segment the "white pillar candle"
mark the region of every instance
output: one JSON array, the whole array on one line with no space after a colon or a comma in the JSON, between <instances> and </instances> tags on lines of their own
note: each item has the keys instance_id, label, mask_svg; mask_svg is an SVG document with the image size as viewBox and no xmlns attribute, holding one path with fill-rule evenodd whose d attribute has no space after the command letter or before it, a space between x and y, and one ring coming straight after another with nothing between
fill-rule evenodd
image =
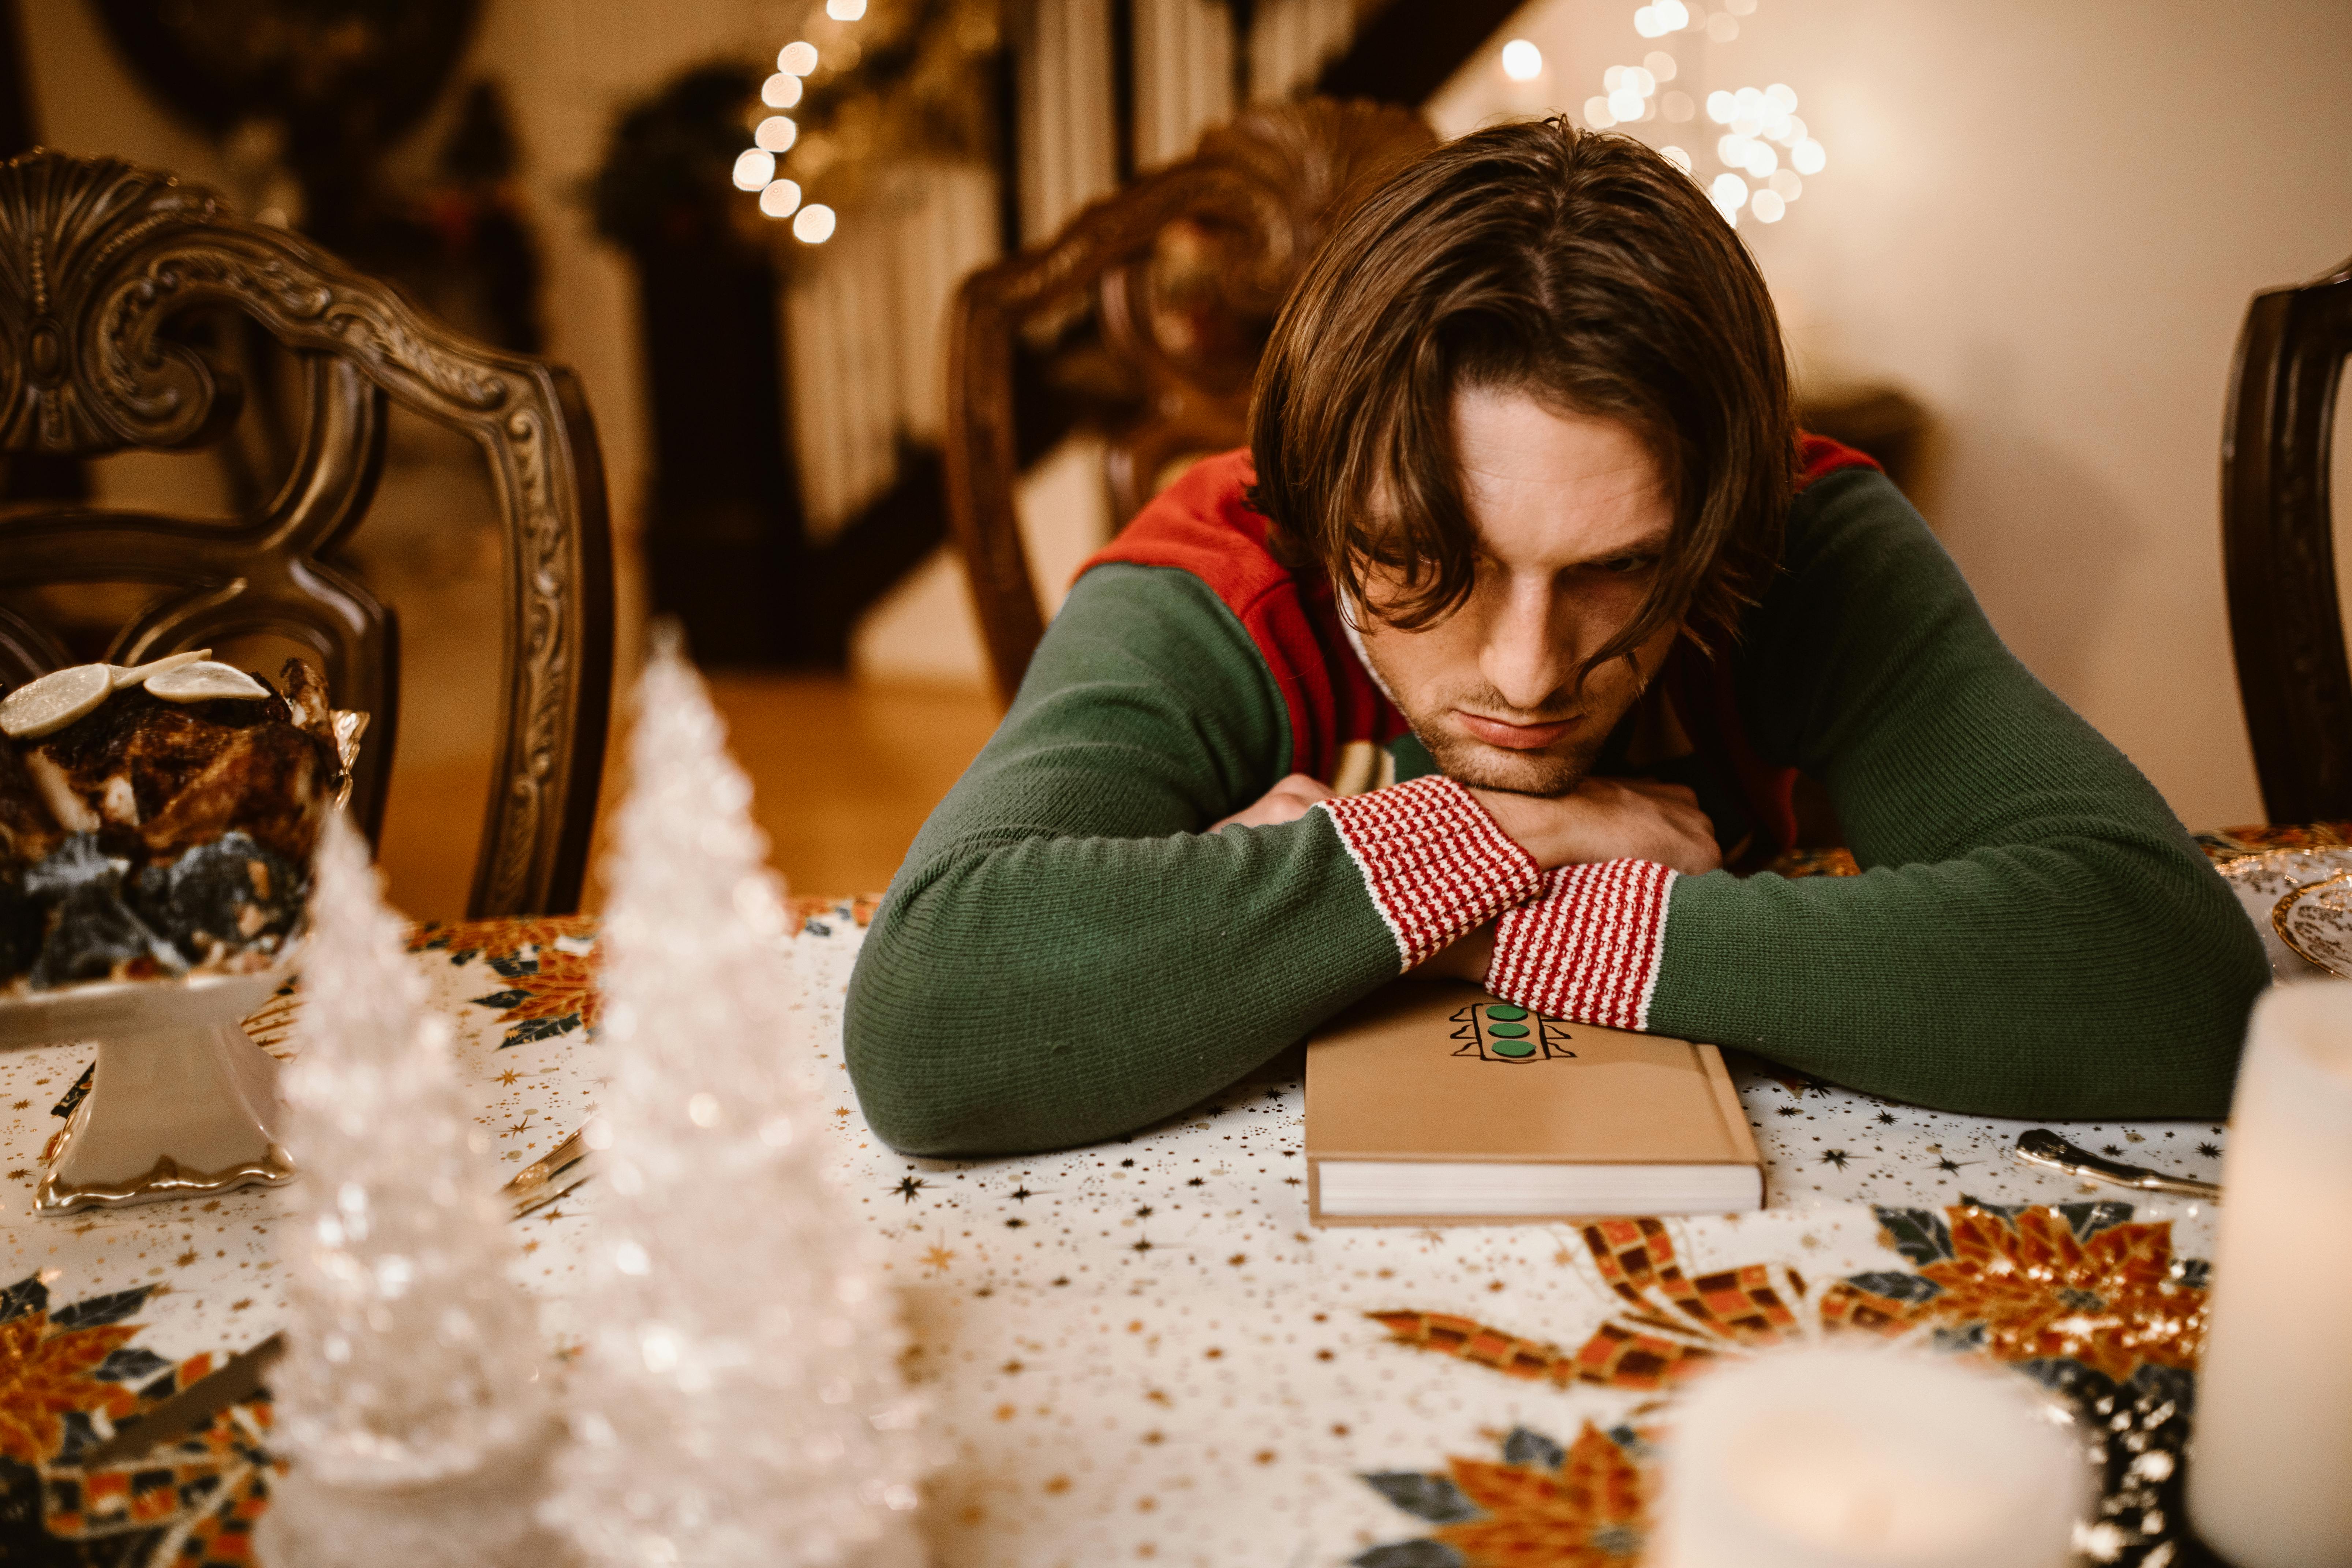
<instances>
[{"instance_id":1,"label":"white pillar candle","mask_svg":"<svg viewBox=\"0 0 2352 1568\"><path fill-rule=\"evenodd\" d=\"M2191 1523L2206 1542L2240 1568L2307 1568L2352 1563L2352 987L2334 981L2275 987L2257 1003L2235 1091L2206 1347L2201 1360L2187 1491Z\"/></svg>"},{"instance_id":2,"label":"white pillar candle","mask_svg":"<svg viewBox=\"0 0 2352 1568\"><path fill-rule=\"evenodd\" d=\"M1699 1379L1675 1411L1666 1453L1659 1562L1680 1568L2063 1568L2090 1496L2090 1473L2069 1414L2013 1371L1864 1345L1772 1352Z\"/></svg>"}]
</instances>

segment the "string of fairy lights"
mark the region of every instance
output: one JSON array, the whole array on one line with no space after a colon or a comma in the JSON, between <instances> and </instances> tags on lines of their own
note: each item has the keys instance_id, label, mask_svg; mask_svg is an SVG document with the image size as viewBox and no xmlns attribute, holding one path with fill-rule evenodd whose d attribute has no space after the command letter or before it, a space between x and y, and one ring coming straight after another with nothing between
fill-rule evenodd
<instances>
[{"instance_id":1,"label":"string of fairy lights","mask_svg":"<svg viewBox=\"0 0 2352 1568\"><path fill-rule=\"evenodd\" d=\"M1682 72L1676 56L1662 47L1646 53L1638 65L1612 65L1602 73L1602 91L1583 101L1583 119L1595 131L1663 121L1705 132L1698 119L1721 129L1709 151L1720 169L1710 176L1700 172L1696 156L1679 144L1662 145L1660 153L1703 183L1712 203L1735 227L1744 211L1764 224L1779 223L1803 193L1806 179L1821 173L1827 162L1825 148L1797 112L1799 95L1785 83L1712 90L1700 104L1687 92L1668 87ZM1693 33L1720 45L1738 37L1741 18L1753 15L1759 0L1719 0L1714 11L1688 0L1654 0L1634 11L1634 29L1643 38L1662 39L1674 33ZM1541 52L1529 39L1512 39L1501 50L1500 64L1507 78L1531 83L1544 72Z\"/></svg>"},{"instance_id":2,"label":"string of fairy lights","mask_svg":"<svg viewBox=\"0 0 2352 1568\"><path fill-rule=\"evenodd\" d=\"M1780 222L1826 163L1826 150L1798 112L1799 95L1785 83L1711 90L1701 106L1688 92L1669 87L1682 72L1675 54L1661 47L1645 53L1639 64L1612 65L1602 73L1602 91L1583 101L1583 118L1596 131L1664 121L1680 125L1704 120L1721 129L1709 151L1720 168L1710 176L1699 173L1698 158L1678 143L1661 145L1660 153L1704 184L1712 203L1735 227L1744 211L1766 225ZM794 238L812 246L827 242L837 229L838 216L829 205L804 202L802 184L783 174L782 161L798 141L798 124L786 111L798 106L821 59L817 45L802 38L784 45L760 96L771 113L756 123L752 146L738 154L731 175L738 189L758 193L758 210L772 221L790 221ZM1686 32L1720 45L1738 38L1741 18L1754 15L1759 0L1716 0L1712 12L1702 0L1650 0L1633 14L1636 34L1650 40ZM1499 62L1513 81L1532 82L1544 72L1541 50L1528 39L1515 38L1503 45ZM825 0L825 15L839 24L864 18L868 0Z\"/></svg>"},{"instance_id":3,"label":"string of fairy lights","mask_svg":"<svg viewBox=\"0 0 2352 1568\"><path fill-rule=\"evenodd\" d=\"M753 146L738 154L731 174L738 189L758 193L758 209L768 219L790 222L793 237L806 244L822 245L834 236L839 220L834 207L822 204L803 204L802 185L782 173L781 162L798 141L798 123L783 111L798 107L805 91L805 80L821 64L818 47L805 40L793 40L779 50L776 71L764 81L761 95L762 105L776 111L761 120L753 131ZM854 22L865 16L867 0L826 0L825 14L837 22Z\"/></svg>"}]
</instances>

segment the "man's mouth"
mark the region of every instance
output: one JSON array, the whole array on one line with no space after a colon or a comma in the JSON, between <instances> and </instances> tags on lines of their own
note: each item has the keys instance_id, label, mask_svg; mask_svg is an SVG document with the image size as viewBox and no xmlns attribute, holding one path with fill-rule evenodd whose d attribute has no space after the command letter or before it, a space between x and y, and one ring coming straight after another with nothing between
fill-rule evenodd
<instances>
[{"instance_id":1,"label":"man's mouth","mask_svg":"<svg viewBox=\"0 0 2352 1568\"><path fill-rule=\"evenodd\" d=\"M1538 724L1519 724L1455 710L1455 717L1471 737L1494 746L1518 751L1533 751L1546 748L1568 735L1575 727L1575 718Z\"/></svg>"}]
</instances>

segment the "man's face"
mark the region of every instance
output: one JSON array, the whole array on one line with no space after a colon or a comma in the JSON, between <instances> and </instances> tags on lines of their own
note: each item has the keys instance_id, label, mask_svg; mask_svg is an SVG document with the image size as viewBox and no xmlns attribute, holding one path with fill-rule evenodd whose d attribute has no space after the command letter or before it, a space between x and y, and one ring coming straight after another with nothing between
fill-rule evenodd
<instances>
[{"instance_id":1,"label":"man's face","mask_svg":"<svg viewBox=\"0 0 2352 1568\"><path fill-rule=\"evenodd\" d=\"M1654 457L1622 421L1561 411L1520 393L1474 388L1456 393L1453 415L1464 499L1479 540L1475 584L1466 601L1441 620L1416 632L1390 626L1377 614L1394 591L1394 580L1372 574L1362 632L1367 656L1442 772L1465 784L1543 796L1568 793L1585 776L1606 738L1662 663L1679 628L1670 626L1635 649L1633 660L1614 658L1575 689L1578 668L1633 617L1647 593L1674 524L1671 494Z\"/></svg>"}]
</instances>

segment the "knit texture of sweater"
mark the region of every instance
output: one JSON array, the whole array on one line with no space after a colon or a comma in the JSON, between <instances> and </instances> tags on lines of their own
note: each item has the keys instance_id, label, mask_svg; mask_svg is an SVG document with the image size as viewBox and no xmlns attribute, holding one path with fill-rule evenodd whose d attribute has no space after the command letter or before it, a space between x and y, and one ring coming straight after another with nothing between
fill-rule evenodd
<instances>
[{"instance_id":1,"label":"knit texture of sweater","mask_svg":"<svg viewBox=\"0 0 2352 1568\"><path fill-rule=\"evenodd\" d=\"M1690 752L1647 766L1616 736L1602 768L1693 783L1724 841L1788 847L1787 781L1799 770L1826 787L1861 876L1680 875L1638 859L1539 872L1465 791L1438 774L1335 626L1328 590L1276 565L1245 502L1246 453L1208 459L1170 489L1081 576L1049 627L1003 724L921 831L867 932L846 1002L845 1058L868 1121L895 1148L920 1154L1025 1152L1121 1135L1200 1101L1479 923L1498 921L1489 990L1558 1017L1720 1043L1869 1093L1968 1113L2062 1120L2224 1115L2247 1014L2268 973L2252 926L2153 786L2007 652L1927 526L1883 474L1810 450L1814 477L1791 505L1781 571L1712 662L1685 647L1671 693ZM1205 832L1294 771L1314 773L1343 792L1293 823Z\"/></svg>"}]
</instances>

